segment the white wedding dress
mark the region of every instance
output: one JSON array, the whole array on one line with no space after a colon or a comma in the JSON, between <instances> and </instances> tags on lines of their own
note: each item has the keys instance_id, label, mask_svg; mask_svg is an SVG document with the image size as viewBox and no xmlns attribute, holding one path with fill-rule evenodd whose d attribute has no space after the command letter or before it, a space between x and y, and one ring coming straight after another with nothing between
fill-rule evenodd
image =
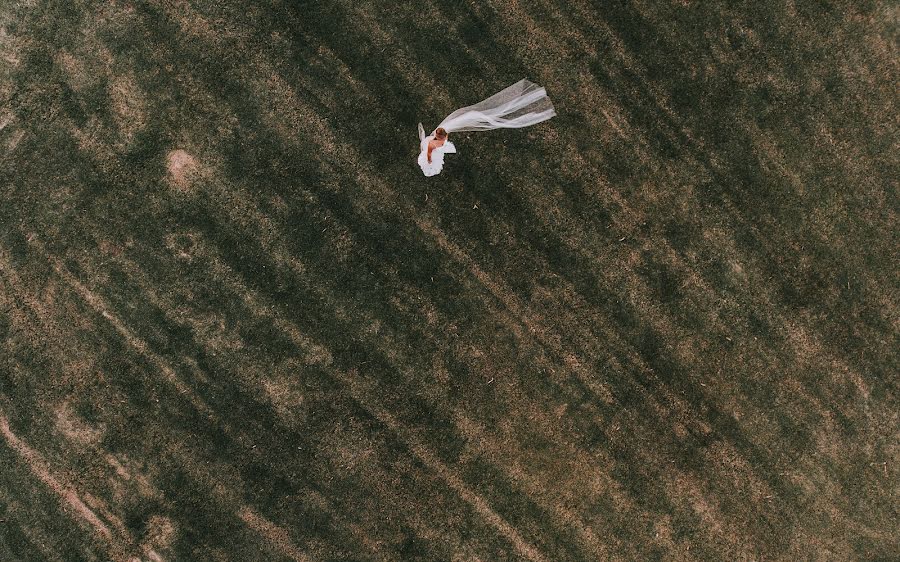
<instances>
[{"instance_id":1,"label":"white wedding dress","mask_svg":"<svg viewBox=\"0 0 900 562\"><path fill-rule=\"evenodd\" d=\"M464 131L480 131L501 128L517 128L526 127L549 119L556 115L555 110L544 88L524 79L479 103L459 109L445 118L437 128L444 128L448 133ZM449 141L432 151L432 163L427 160L428 142L434 138L434 134L426 137L421 122L418 126L420 145L420 152L418 162L426 177L439 174L442 169L444 154L456 152L455 146Z\"/></svg>"},{"instance_id":2,"label":"white wedding dress","mask_svg":"<svg viewBox=\"0 0 900 562\"><path fill-rule=\"evenodd\" d=\"M429 142L435 138L434 133L425 137L423 125L419 123L420 153L418 159L418 163L426 177L434 176L441 172L444 162L444 154L449 153L456 153L456 149L452 142L446 140L443 145L432 150L430 164L428 161L428 148Z\"/></svg>"}]
</instances>

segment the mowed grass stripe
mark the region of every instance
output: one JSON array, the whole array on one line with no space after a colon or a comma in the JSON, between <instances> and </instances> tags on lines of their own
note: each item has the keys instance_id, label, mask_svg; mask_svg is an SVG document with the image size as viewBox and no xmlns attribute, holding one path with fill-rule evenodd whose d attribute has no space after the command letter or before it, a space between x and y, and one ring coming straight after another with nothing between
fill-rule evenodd
<instances>
[{"instance_id":1,"label":"mowed grass stripe","mask_svg":"<svg viewBox=\"0 0 900 562\"><path fill-rule=\"evenodd\" d=\"M4 440L0 456L6 468L0 476L3 485L0 489L0 515L4 520L4 531L0 538L0 552L9 559L34 561L51 560L58 562L65 560L61 553L67 550L88 559L98 559L93 552L99 549L105 551L104 546L93 542L101 540L77 518L67 515L62 509L60 498L39 479Z\"/></svg>"},{"instance_id":2,"label":"mowed grass stripe","mask_svg":"<svg viewBox=\"0 0 900 562\"><path fill-rule=\"evenodd\" d=\"M187 395L193 407L219 429L233 436L246 447L256 447L252 439L246 432L235 430L225 421L213 416L210 409L196 393L187 388L179 378L174 368L158 355L151 350L145 342L136 336L117 318L109 312L108 307L99 296L89 290L76 280L57 262L55 266L57 272L70 284L80 297L85 299L105 320L109 321L126 342L140 354L146 356L151 364L179 393ZM302 560L307 559L290 540L284 530L273 524L249 507L245 506L236 513L249 527L266 539L275 551L287 555L293 559ZM297 338L295 344L305 340ZM229 500L222 503L228 504Z\"/></svg>"},{"instance_id":3,"label":"mowed grass stripe","mask_svg":"<svg viewBox=\"0 0 900 562\"><path fill-rule=\"evenodd\" d=\"M63 272L64 277L71 283L83 298L88 298L90 303L95 307L104 318L111 321L118 331L124 335L127 341L143 343L131 334L127 329L122 326L121 322L113 321L114 319L110 313L103 314L106 308L97 296L90 293L75 280L70 278L70 276L67 272ZM304 341L309 341L304 338L295 339L298 333L296 328L290 327L288 332L295 343L300 343ZM133 346L140 352L150 354L151 361L158 356L148 351L145 344L139 345ZM257 525L254 529L266 531L269 535L273 532L267 531L266 525ZM257 517L244 517L242 514L242 518L251 522L258 521ZM464 498L470 502L474 496L467 492L468 496ZM209 410L205 405L202 408L198 407L199 410ZM246 295L247 291L241 288L240 292ZM484 508L484 503L475 507ZM173 371L170 367L165 372ZM179 388L178 384L175 388ZM367 408L366 404L362 404Z\"/></svg>"},{"instance_id":4,"label":"mowed grass stripe","mask_svg":"<svg viewBox=\"0 0 900 562\"><path fill-rule=\"evenodd\" d=\"M83 299L106 321L110 322L118 333L140 354L148 358L153 366L171 383L182 393L192 394L186 391L185 385L178 380L172 368L160 357L148 349L147 344L138 338L113 315L100 297L93 293L72 277L70 273L56 260L54 264L56 271L74 290ZM259 516L245 510L241 512L241 517L255 524L255 530L263 529L267 536L273 533L271 525L267 525ZM43 253L43 249L36 236L29 236L37 254ZM195 398L192 405L199 411L209 413L209 408ZM83 505L77 497L73 496L70 501L78 507ZM81 508L79 512L91 515L89 511ZM45 479L53 484L56 480L49 477ZM220 420L214 420L217 426L222 427ZM287 552L294 552L294 548L288 547ZM108 536L109 531L106 527L102 527ZM53 258L48 256L52 263ZM7 268L6 273L11 273Z\"/></svg>"},{"instance_id":5,"label":"mowed grass stripe","mask_svg":"<svg viewBox=\"0 0 900 562\"><path fill-rule=\"evenodd\" d=\"M381 333L378 338L368 343L377 347L385 347L384 353L392 353L391 350L397 346L390 344L390 340L386 340L386 334ZM275 320L276 323L282 331L289 333L294 341L303 341L303 339L296 339L297 332L296 328L282 320ZM236 286L236 296L242 295L245 301L248 297L248 290L242 286ZM216 268L220 272L215 276L220 282L226 279L227 273L220 268ZM255 307L257 312L262 311L265 316L270 316L266 307ZM195 248L200 256L208 253L200 247ZM397 367L403 369L402 364L409 362L405 357ZM331 296L323 296L319 297L331 300ZM415 374L410 373L407 377L416 377ZM335 305L327 307L330 309L334 306L339 307L342 305ZM368 321L364 321L363 325L371 323Z\"/></svg>"},{"instance_id":6,"label":"mowed grass stripe","mask_svg":"<svg viewBox=\"0 0 900 562\"><path fill-rule=\"evenodd\" d=\"M0 409L0 433L7 445L19 455L22 460L28 465L35 476L58 497L65 511L71 516L86 523L91 530L100 535L111 557L117 560L124 560L126 550L119 541L119 537L114 537L110 528L91 508L86 505L77 492L64 483L54 474L40 454L20 439L11 431L9 421Z\"/></svg>"}]
</instances>

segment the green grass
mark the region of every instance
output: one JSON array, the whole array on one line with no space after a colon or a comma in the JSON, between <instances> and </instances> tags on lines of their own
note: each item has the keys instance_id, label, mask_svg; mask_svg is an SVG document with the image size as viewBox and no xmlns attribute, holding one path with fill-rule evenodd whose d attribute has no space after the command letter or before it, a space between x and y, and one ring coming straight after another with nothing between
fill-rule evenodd
<instances>
[{"instance_id":1,"label":"green grass","mask_svg":"<svg viewBox=\"0 0 900 562\"><path fill-rule=\"evenodd\" d=\"M434 3L269 1L248 3L137 1L63 3L38 0L0 7L0 286L0 426L1 455L0 558L15 560L232 560L812 560L889 559L900 550L897 503L897 237L896 9L886 2L637 3L543 2ZM416 122L427 125L526 76L547 88L559 115L531 129L455 135L458 150L438 178L424 178L416 166Z\"/></svg>"}]
</instances>

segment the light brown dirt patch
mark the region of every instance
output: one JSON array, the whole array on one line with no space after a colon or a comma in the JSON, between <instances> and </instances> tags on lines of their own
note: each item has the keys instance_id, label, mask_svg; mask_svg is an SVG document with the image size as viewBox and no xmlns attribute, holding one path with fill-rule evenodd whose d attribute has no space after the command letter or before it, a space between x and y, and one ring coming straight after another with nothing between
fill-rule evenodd
<instances>
[{"instance_id":1,"label":"light brown dirt patch","mask_svg":"<svg viewBox=\"0 0 900 562\"><path fill-rule=\"evenodd\" d=\"M189 186L192 180L197 174L199 169L196 159L190 154L182 149L177 149L168 153L167 158L167 169L170 179L176 187L182 190L186 190Z\"/></svg>"}]
</instances>

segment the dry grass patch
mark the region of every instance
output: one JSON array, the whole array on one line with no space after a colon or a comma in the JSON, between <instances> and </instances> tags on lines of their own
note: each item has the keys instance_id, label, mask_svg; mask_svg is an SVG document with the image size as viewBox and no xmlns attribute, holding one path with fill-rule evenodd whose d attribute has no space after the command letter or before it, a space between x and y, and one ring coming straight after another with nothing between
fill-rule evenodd
<instances>
[{"instance_id":1,"label":"dry grass patch","mask_svg":"<svg viewBox=\"0 0 900 562\"><path fill-rule=\"evenodd\" d=\"M148 120L146 95L139 87L136 77L130 72L116 74L111 80L108 91L111 99L114 118L120 138L116 144L119 150L123 150L131 144L137 134L146 127Z\"/></svg>"},{"instance_id":2,"label":"dry grass patch","mask_svg":"<svg viewBox=\"0 0 900 562\"><path fill-rule=\"evenodd\" d=\"M182 149L176 149L169 152L166 157L166 167L168 174L168 178L176 188L182 191L187 191L193 180L199 175L199 170L197 161L193 155Z\"/></svg>"},{"instance_id":3,"label":"dry grass patch","mask_svg":"<svg viewBox=\"0 0 900 562\"><path fill-rule=\"evenodd\" d=\"M105 429L102 423L95 426L80 418L73 410L71 406L67 401L56 408L56 427L65 437L78 444L83 446L88 445L97 445L103 437Z\"/></svg>"},{"instance_id":4,"label":"dry grass patch","mask_svg":"<svg viewBox=\"0 0 900 562\"><path fill-rule=\"evenodd\" d=\"M163 557L157 553L160 551L164 552L172 546L176 541L179 533L177 523L170 518L159 515L153 515L147 522L142 544L143 551L152 559L154 552L161 561Z\"/></svg>"}]
</instances>

